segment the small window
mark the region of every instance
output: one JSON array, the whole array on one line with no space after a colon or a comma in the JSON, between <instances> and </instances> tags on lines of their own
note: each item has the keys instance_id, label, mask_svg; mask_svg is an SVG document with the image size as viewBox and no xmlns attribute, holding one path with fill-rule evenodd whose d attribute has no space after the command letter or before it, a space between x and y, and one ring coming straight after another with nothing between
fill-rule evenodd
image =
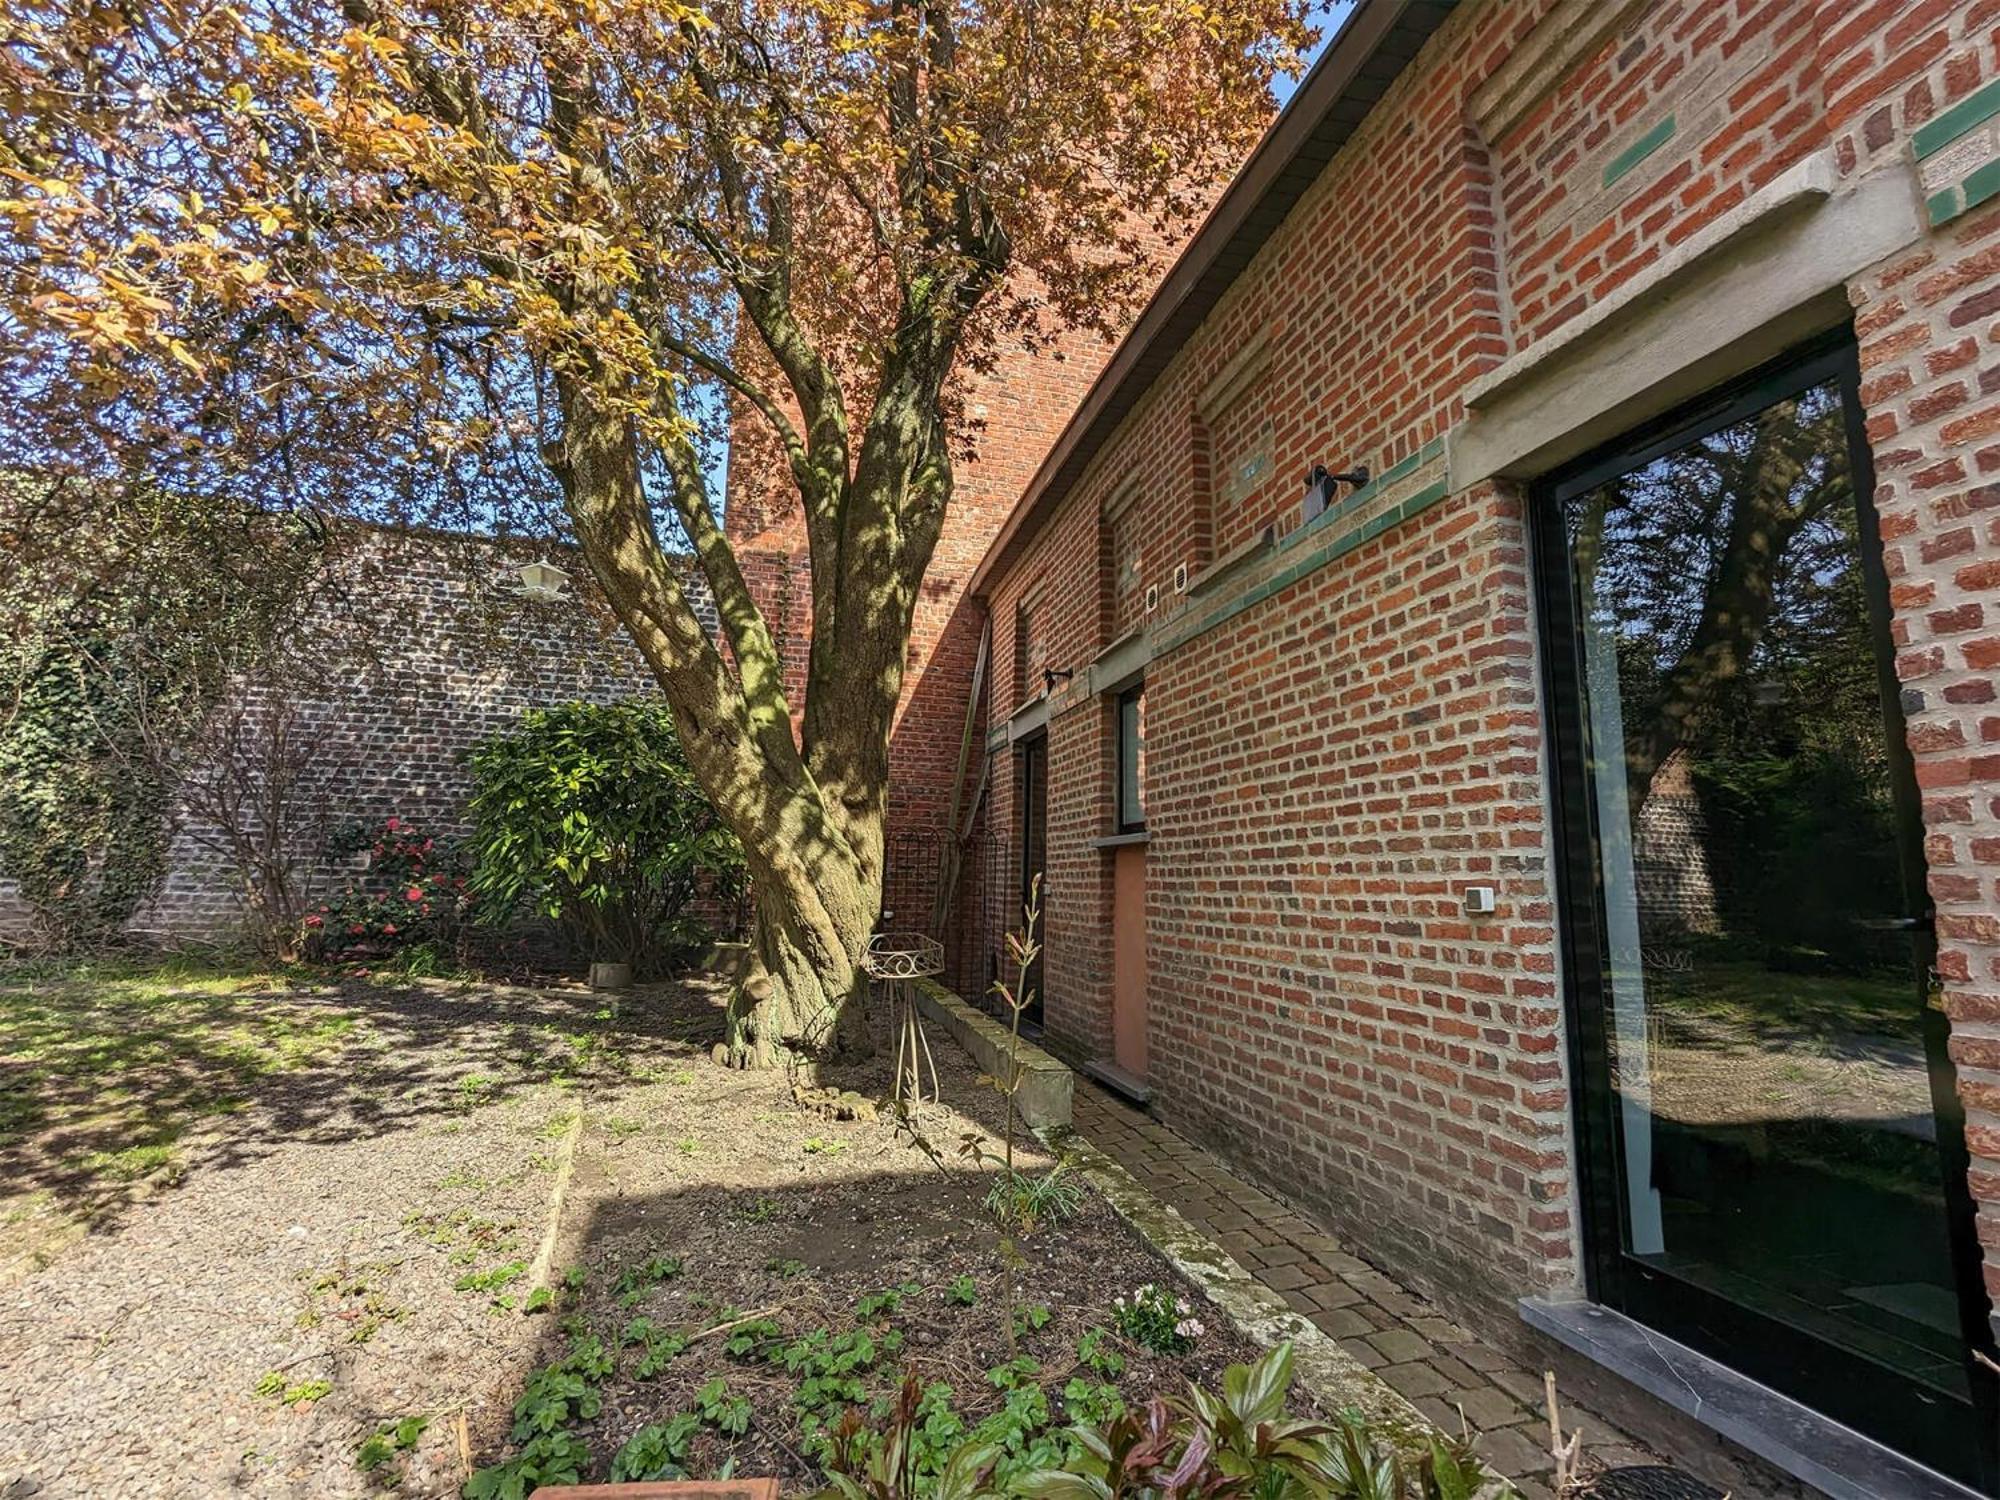
<instances>
[{"instance_id":1,"label":"small window","mask_svg":"<svg viewBox=\"0 0 2000 1500\"><path fill-rule=\"evenodd\" d=\"M1116 812L1119 833L1143 831L1145 826L1144 789L1145 770L1143 688L1143 684L1128 689L1118 698L1117 743L1117 797Z\"/></svg>"}]
</instances>

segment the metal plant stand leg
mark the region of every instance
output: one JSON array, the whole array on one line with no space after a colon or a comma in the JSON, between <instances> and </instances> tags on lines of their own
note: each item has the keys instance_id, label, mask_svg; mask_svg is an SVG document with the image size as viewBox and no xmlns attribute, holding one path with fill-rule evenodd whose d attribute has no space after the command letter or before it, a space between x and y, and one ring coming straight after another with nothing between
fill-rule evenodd
<instances>
[{"instance_id":1,"label":"metal plant stand leg","mask_svg":"<svg viewBox=\"0 0 2000 1500\"><path fill-rule=\"evenodd\" d=\"M943 972L943 947L935 940L916 934L884 933L873 938L863 961L864 970L884 985L891 1008L892 1023L898 1035L892 1098L898 1103L913 1108L942 1097L934 1058L923 1026L916 981Z\"/></svg>"}]
</instances>

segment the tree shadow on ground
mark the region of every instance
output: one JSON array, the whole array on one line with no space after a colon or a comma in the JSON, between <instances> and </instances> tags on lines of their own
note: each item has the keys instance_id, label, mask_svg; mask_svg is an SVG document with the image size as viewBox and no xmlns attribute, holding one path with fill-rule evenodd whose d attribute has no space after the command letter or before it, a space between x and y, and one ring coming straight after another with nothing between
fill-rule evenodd
<instances>
[{"instance_id":1,"label":"tree shadow on ground","mask_svg":"<svg viewBox=\"0 0 2000 1500\"><path fill-rule=\"evenodd\" d=\"M646 986L614 999L580 988L534 988L456 980L330 978L205 970L168 965L0 971L0 1168L10 1192L107 1231L137 1196L188 1173L241 1170L292 1144L368 1139L505 1100L523 1089L658 1066L698 1055L722 1035L722 995L701 978L687 981L697 1003L666 1005L677 985Z\"/></svg>"}]
</instances>

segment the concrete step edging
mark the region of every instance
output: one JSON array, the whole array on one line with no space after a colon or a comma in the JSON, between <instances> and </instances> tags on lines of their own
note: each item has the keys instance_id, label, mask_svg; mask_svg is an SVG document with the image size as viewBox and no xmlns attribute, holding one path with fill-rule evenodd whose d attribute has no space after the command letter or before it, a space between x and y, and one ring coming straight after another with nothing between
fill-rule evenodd
<instances>
[{"instance_id":1,"label":"concrete step edging","mask_svg":"<svg viewBox=\"0 0 2000 1500\"><path fill-rule=\"evenodd\" d=\"M1015 1043L1005 1025L932 979L910 979L925 1021L946 1030L988 1076L1004 1079L1011 1044L1016 1047L1015 1058L1023 1076L1015 1101L1022 1120L1032 1129L1070 1126L1074 1076L1068 1066L1024 1037Z\"/></svg>"}]
</instances>

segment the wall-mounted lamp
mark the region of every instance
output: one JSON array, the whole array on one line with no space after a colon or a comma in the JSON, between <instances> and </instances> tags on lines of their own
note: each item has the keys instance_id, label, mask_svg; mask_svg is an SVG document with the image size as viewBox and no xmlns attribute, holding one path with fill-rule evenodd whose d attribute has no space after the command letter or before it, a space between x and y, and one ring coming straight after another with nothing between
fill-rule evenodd
<instances>
[{"instance_id":1,"label":"wall-mounted lamp","mask_svg":"<svg viewBox=\"0 0 2000 1500\"><path fill-rule=\"evenodd\" d=\"M566 573L554 565L541 560L521 566L516 572L519 583L519 591L528 598L545 601L558 599L564 596L568 581Z\"/></svg>"},{"instance_id":2,"label":"wall-mounted lamp","mask_svg":"<svg viewBox=\"0 0 2000 1500\"><path fill-rule=\"evenodd\" d=\"M1044 687L1045 694L1053 695L1056 683L1059 679L1065 682L1072 680L1074 676L1074 669L1063 669L1045 668L1043 673Z\"/></svg>"},{"instance_id":3,"label":"wall-mounted lamp","mask_svg":"<svg viewBox=\"0 0 2000 1500\"><path fill-rule=\"evenodd\" d=\"M1368 465L1360 465L1346 471L1331 472L1323 465L1315 465L1307 477L1301 522L1309 522L1327 510L1333 501L1336 486L1344 483L1356 489L1363 487L1369 482L1371 475Z\"/></svg>"}]
</instances>

